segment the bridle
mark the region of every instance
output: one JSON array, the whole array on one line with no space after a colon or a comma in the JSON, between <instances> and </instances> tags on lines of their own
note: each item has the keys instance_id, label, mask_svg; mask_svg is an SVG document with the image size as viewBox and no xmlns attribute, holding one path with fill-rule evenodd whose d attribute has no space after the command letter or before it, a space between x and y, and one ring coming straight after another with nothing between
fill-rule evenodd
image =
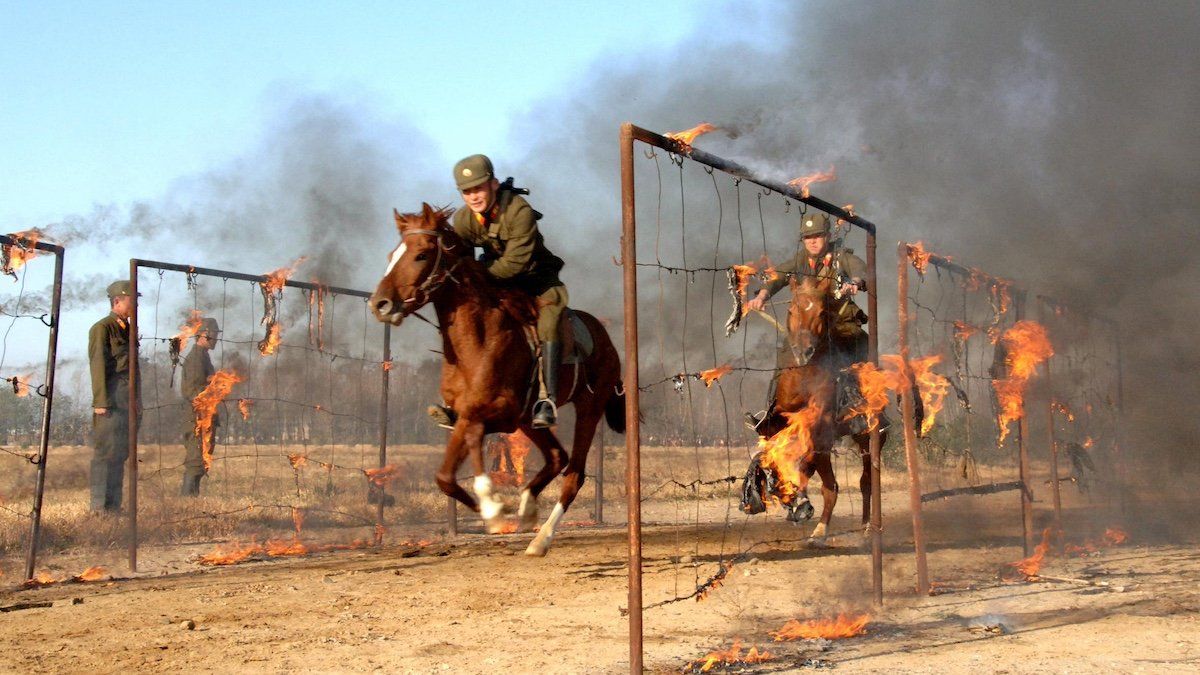
<instances>
[{"instance_id":1,"label":"bridle","mask_svg":"<svg viewBox=\"0 0 1200 675\"><path fill-rule=\"evenodd\" d=\"M427 235L435 237L437 243L436 250L436 255L432 270L417 288L414 297L404 300L401 309L402 315L406 316L413 313L426 304L434 293L438 290L448 281L460 282L452 275L463 259L458 258L447 269L442 269L443 253L447 253L453 248L444 244L443 239L444 231L429 229L413 229L400 232L402 239L410 235Z\"/></svg>"}]
</instances>

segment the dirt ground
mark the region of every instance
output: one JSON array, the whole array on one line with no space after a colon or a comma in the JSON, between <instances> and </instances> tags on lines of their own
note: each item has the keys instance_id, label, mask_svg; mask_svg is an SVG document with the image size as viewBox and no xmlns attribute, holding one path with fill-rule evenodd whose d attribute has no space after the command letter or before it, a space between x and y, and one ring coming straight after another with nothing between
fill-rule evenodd
<instances>
[{"instance_id":1,"label":"dirt ground","mask_svg":"<svg viewBox=\"0 0 1200 675\"><path fill-rule=\"evenodd\" d=\"M997 571L1022 556L1015 493L928 505L931 576L944 592L931 597L916 597L906 494L893 488L885 501L885 606L870 608L869 553L860 544L853 492L845 491L827 548L810 547L804 541L808 528L786 524L777 512L748 517L734 511L726 520L727 501L718 493L704 499L666 498L646 504L645 597L647 605L689 594L734 552L750 551L703 601L684 600L645 611L645 663L654 672L679 672L711 650L726 649L737 639L772 655L763 663L717 667L740 672L784 672L831 666L844 671L981 672L1195 672L1200 660L1200 549L1191 529L1170 527L1167 515L1193 513L1196 505L1150 501L1134 506L1127 543L1078 558L1051 554L1041 573L1080 581L1001 583ZM623 526L568 526L546 559L525 558L526 534L485 536L472 529L452 539L430 528L424 545L388 543L382 547L208 568L195 564L194 555L212 546L145 548L141 574L125 575L114 565L112 580L0 591L0 670L25 672L168 671L277 672L615 672L628 670L626 534ZM866 635L843 640L772 643L768 634L789 620L828 617L842 611L872 613ZM1111 505L1068 502L1066 540L1078 542L1103 532ZM59 557L65 570L86 561ZM584 507L567 518L588 516Z\"/></svg>"}]
</instances>

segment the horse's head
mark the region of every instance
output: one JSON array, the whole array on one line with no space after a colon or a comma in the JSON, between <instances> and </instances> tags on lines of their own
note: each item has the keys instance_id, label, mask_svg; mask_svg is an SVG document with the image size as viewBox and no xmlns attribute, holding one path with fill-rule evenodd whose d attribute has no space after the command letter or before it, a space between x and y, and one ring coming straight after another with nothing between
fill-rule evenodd
<instances>
[{"instance_id":1,"label":"horse's head","mask_svg":"<svg viewBox=\"0 0 1200 675\"><path fill-rule=\"evenodd\" d=\"M828 298L831 292L833 280L827 277L805 277L800 283L792 282L792 298L788 313L788 325L789 341L793 355L799 366L807 365L818 352L827 336L832 318L828 310Z\"/></svg>"},{"instance_id":2,"label":"horse's head","mask_svg":"<svg viewBox=\"0 0 1200 675\"><path fill-rule=\"evenodd\" d=\"M469 255L469 250L448 224L451 209L436 209L425 203L419 213L403 214L393 210L400 237L399 245L389 254L387 270L369 301L371 309L378 320L398 326L405 317L429 302L434 294L449 280L464 255Z\"/></svg>"}]
</instances>

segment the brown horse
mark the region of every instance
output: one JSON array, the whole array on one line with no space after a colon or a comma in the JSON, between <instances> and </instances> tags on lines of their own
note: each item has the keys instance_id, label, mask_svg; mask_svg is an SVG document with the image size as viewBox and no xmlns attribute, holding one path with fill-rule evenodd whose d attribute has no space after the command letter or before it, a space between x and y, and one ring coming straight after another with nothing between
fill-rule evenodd
<instances>
[{"instance_id":1,"label":"brown horse","mask_svg":"<svg viewBox=\"0 0 1200 675\"><path fill-rule=\"evenodd\" d=\"M523 292L499 288L473 257L473 249L448 225L449 209L435 209L424 203L421 213L407 214L394 213L401 241L390 255L388 268L369 302L376 319L395 325L428 303L433 303L443 343L442 397L457 416L436 479L442 491L481 514L489 533L501 532L503 504L496 498L484 465L483 440L487 433L508 433L520 429L541 450L546 463L522 490L518 513L523 530L536 527L538 494L561 472L564 481L557 505L525 552L541 557L547 553L559 522L584 482L587 456L598 422L603 415L612 429L623 433L625 424L624 395L621 386L619 356L602 324L590 314L576 312L591 334L593 352L574 364L563 364L557 401L576 405L575 437L569 458L552 430L531 427L531 405L536 392L536 341L532 333L537 311L532 298ZM473 464L476 500L456 482L458 468L468 456Z\"/></svg>"},{"instance_id":2,"label":"brown horse","mask_svg":"<svg viewBox=\"0 0 1200 675\"><path fill-rule=\"evenodd\" d=\"M786 364L779 376L773 415L760 426L760 433L768 437L780 431L787 423L781 414L815 406L820 411L811 428L813 450L800 461L800 470L807 480L815 473L821 477L823 507L820 520L810 536L815 542L823 542L838 498L839 489L832 461L833 444L843 436L850 435L859 450L863 469L859 483L863 501L862 525L865 529L869 522L872 481L869 447L869 432L852 433L847 422L838 416L837 385L838 371L847 364L840 363L830 330L836 314L829 308L833 279L805 277L801 283L792 282L792 297L788 312L788 344ZM807 486L800 486L803 494Z\"/></svg>"}]
</instances>

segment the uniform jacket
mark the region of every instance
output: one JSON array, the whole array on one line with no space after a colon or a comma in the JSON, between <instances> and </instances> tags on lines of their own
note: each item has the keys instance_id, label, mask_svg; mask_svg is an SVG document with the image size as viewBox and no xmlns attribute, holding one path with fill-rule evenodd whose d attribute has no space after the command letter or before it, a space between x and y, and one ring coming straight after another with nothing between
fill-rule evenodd
<instances>
[{"instance_id":1,"label":"uniform jacket","mask_svg":"<svg viewBox=\"0 0 1200 675\"><path fill-rule=\"evenodd\" d=\"M865 290L866 265L864 261L853 254L852 249L838 248L827 252L819 256L812 256L803 247L792 260L777 267L779 276L765 286L770 297L788 283L789 276L794 276L800 281L806 276L834 278L833 288L837 288L841 281L847 279L855 281L861 290ZM840 333L847 333L857 332L858 327L866 322L866 314L850 299L835 300L831 299L834 308L838 311L836 322Z\"/></svg>"},{"instance_id":2,"label":"uniform jacket","mask_svg":"<svg viewBox=\"0 0 1200 675\"><path fill-rule=\"evenodd\" d=\"M127 409L129 402L129 353L130 330L128 321L111 313L95 323L89 331L88 344L88 353L92 387L92 407L97 408L116 408Z\"/></svg>"},{"instance_id":3,"label":"uniform jacket","mask_svg":"<svg viewBox=\"0 0 1200 675\"><path fill-rule=\"evenodd\" d=\"M497 194L496 203L484 218L465 207L454 213L453 226L457 234L466 241L483 249L483 261L489 276L535 293L539 293L549 287L559 285L558 273L564 265L563 261L548 250L538 228L537 220L541 217L523 197L502 187Z\"/></svg>"}]
</instances>

